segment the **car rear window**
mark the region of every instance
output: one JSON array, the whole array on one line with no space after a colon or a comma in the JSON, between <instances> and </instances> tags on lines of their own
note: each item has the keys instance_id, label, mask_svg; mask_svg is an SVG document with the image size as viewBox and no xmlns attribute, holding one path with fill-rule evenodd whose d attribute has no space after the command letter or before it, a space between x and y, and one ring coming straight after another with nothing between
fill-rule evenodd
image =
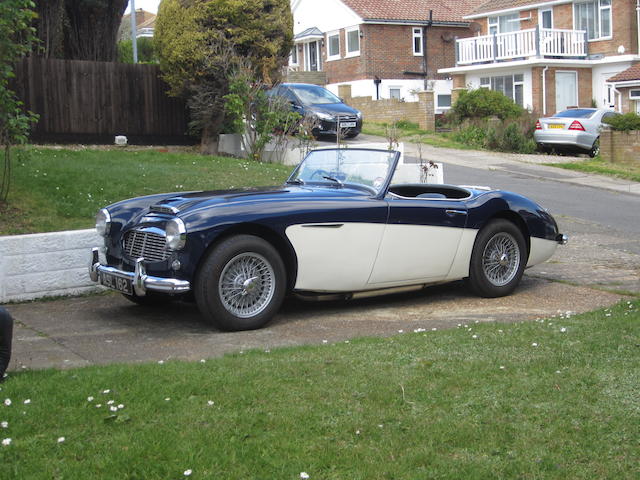
<instances>
[{"instance_id":1,"label":"car rear window","mask_svg":"<svg viewBox=\"0 0 640 480\"><path fill-rule=\"evenodd\" d=\"M557 118L559 117L564 118L588 118L595 114L597 110L595 109L570 109L557 113L553 116Z\"/></svg>"}]
</instances>

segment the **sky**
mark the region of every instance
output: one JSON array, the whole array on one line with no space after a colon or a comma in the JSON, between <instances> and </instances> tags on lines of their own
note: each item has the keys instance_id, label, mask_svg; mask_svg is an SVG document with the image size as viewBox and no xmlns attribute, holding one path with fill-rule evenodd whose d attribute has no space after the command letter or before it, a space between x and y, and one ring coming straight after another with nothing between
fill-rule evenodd
<instances>
[{"instance_id":1,"label":"sky","mask_svg":"<svg viewBox=\"0 0 640 480\"><path fill-rule=\"evenodd\" d=\"M153 13L157 13L158 6L161 0L135 0L135 6L136 10L141 8L146 11ZM130 2L124 14L128 14L130 10Z\"/></svg>"}]
</instances>

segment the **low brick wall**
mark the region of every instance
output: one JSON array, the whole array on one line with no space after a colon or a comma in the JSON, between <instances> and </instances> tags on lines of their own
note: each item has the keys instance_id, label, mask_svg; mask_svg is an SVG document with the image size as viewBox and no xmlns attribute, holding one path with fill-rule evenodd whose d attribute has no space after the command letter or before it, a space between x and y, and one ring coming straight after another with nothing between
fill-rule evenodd
<instances>
[{"instance_id":1,"label":"low brick wall","mask_svg":"<svg viewBox=\"0 0 640 480\"><path fill-rule=\"evenodd\" d=\"M374 100L370 97L351 97L351 85L339 85L339 96L344 99L345 103L361 111L363 114L365 121L370 121L378 123L393 123L400 120L406 120L418 124L423 130L435 131L435 119L434 92L430 91L418 92L419 101L415 102L406 102L395 99L386 99Z\"/></svg>"},{"instance_id":2,"label":"low brick wall","mask_svg":"<svg viewBox=\"0 0 640 480\"><path fill-rule=\"evenodd\" d=\"M86 230L0 237L0 302L31 300L48 296L72 295L98 289L89 279L88 270L90 249L101 244L102 240L93 229Z\"/></svg>"},{"instance_id":3,"label":"low brick wall","mask_svg":"<svg viewBox=\"0 0 640 480\"><path fill-rule=\"evenodd\" d=\"M623 162L628 163L632 162L640 165L640 131L633 131L627 132L615 131L605 128L600 135L600 155L603 160L610 162Z\"/></svg>"}]
</instances>

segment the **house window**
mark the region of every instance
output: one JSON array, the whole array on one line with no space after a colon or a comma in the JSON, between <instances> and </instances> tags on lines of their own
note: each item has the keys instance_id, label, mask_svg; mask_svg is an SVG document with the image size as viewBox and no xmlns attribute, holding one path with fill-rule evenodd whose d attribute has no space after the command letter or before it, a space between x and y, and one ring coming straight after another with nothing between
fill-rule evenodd
<instances>
[{"instance_id":1,"label":"house window","mask_svg":"<svg viewBox=\"0 0 640 480\"><path fill-rule=\"evenodd\" d=\"M346 38L347 56L356 56L360 54L360 42L359 44L360 36L360 32L358 27L353 28L345 30L346 34Z\"/></svg>"},{"instance_id":2,"label":"house window","mask_svg":"<svg viewBox=\"0 0 640 480\"><path fill-rule=\"evenodd\" d=\"M291 51L289 63L293 66L297 66L298 64L298 46L296 45L295 44Z\"/></svg>"},{"instance_id":3,"label":"house window","mask_svg":"<svg viewBox=\"0 0 640 480\"><path fill-rule=\"evenodd\" d=\"M339 32L334 32L336 33L331 33L327 35L328 50L327 55L327 60L332 60L340 58L340 37Z\"/></svg>"},{"instance_id":4,"label":"house window","mask_svg":"<svg viewBox=\"0 0 640 480\"><path fill-rule=\"evenodd\" d=\"M519 12L505 15L490 17L488 18L489 32L490 34L499 33L505 33L512 32L520 30L520 25Z\"/></svg>"},{"instance_id":5,"label":"house window","mask_svg":"<svg viewBox=\"0 0 640 480\"><path fill-rule=\"evenodd\" d=\"M447 109L451 107L451 95L449 94L444 94L440 95L441 94L437 95L437 108L440 109Z\"/></svg>"},{"instance_id":6,"label":"house window","mask_svg":"<svg viewBox=\"0 0 640 480\"><path fill-rule=\"evenodd\" d=\"M588 40L594 40L611 38L611 21L612 17L611 0L593 0L591 1L578 3L574 4L574 29L587 31Z\"/></svg>"},{"instance_id":7,"label":"house window","mask_svg":"<svg viewBox=\"0 0 640 480\"><path fill-rule=\"evenodd\" d=\"M524 78L523 74L517 74L513 75L488 77L484 77L480 79L480 88L485 88L501 92L520 106L524 106Z\"/></svg>"},{"instance_id":8,"label":"house window","mask_svg":"<svg viewBox=\"0 0 640 480\"><path fill-rule=\"evenodd\" d=\"M541 28L549 29L553 29L553 10L551 9L539 10L539 23Z\"/></svg>"},{"instance_id":9,"label":"house window","mask_svg":"<svg viewBox=\"0 0 640 480\"><path fill-rule=\"evenodd\" d=\"M400 100L401 98L401 88L399 87L390 87L389 90L389 98L394 99Z\"/></svg>"},{"instance_id":10,"label":"house window","mask_svg":"<svg viewBox=\"0 0 640 480\"><path fill-rule=\"evenodd\" d=\"M419 56L423 55L423 32L422 28L413 28L413 53L415 56Z\"/></svg>"}]
</instances>

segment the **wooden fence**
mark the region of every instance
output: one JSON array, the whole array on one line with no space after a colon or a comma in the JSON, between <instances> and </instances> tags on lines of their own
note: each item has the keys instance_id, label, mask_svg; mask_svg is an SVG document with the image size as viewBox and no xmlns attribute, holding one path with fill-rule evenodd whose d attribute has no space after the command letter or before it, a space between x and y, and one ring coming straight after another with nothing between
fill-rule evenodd
<instances>
[{"instance_id":1,"label":"wooden fence","mask_svg":"<svg viewBox=\"0 0 640 480\"><path fill-rule=\"evenodd\" d=\"M194 143L186 134L188 121L184 100L167 97L167 86L160 78L159 67L154 65L137 65L107 62L48 59L34 57L25 59L17 66L14 88L19 97L25 104L25 108L39 114L40 118L31 135L33 142L113 143L115 135L127 135L130 144L173 144Z\"/></svg>"}]
</instances>

